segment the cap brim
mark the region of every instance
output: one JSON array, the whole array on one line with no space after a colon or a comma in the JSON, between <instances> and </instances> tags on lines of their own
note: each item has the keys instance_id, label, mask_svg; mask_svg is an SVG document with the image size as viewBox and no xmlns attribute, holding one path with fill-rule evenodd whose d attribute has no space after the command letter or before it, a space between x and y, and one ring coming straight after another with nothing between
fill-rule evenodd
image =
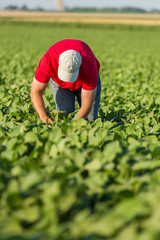
<instances>
[{"instance_id":1,"label":"cap brim","mask_svg":"<svg viewBox=\"0 0 160 240\"><path fill-rule=\"evenodd\" d=\"M58 71L58 75L59 79L65 82L75 82L77 80L79 73L79 69L75 72L74 73L70 73L63 71L60 67L59 65Z\"/></svg>"}]
</instances>

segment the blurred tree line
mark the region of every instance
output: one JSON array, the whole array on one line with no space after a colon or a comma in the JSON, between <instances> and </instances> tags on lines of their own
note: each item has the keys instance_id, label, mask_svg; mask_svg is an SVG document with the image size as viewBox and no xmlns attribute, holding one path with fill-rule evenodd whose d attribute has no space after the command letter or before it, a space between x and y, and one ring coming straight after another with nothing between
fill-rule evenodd
<instances>
[{"instance_id":1,"label":"blurred tree line","mask_svg":"<svg viewBox=\"0 0 160 240\"><path fill-rule=\"evenodd\" d=\"M160 10L156 9L153 9L149 11L139 8L134 7L130 7L112 8L107 7L103 8L98 8L94 7L88 8L86 7L82 8L80 7L68 8L66 6L65 11L68 12L83 12L103 13L160 13ZM39 11L44 11L46 10L41 7L37 7L33 9L29 9L27 5L23 5L20 7L19 7L15 5L10 5L6 7L5 6L5 10L21 10L26 11L30 10Z\"/></svg>"},{"instance_id":2,"label":"blurred tree line","mask_svg":"<svg viewBox=\"0 0 160 240\"><path fill-rule=\"evenodd\" d=\"M102 8L93 8L95 7L89 8L82 8L76 7L74 8L67 8L66 11L73 12L92 12L97 13L95 12L100 13L160 13L160 10L156 9L151 9L153 10L148 11L144 9L133 7L129 7L113 8L108 8L110 7Z\"/></svg>"},{"instance_id":3,"label":"blurred tree line","mask_svg":"<svg viewBox=\"0 0 160 240\"><path fill-rule=\"evenodd\" d=\"M17 10L28 11L32 10L37 11L44 11L44 9L40 7L37 7L33 9L29 9L27 5L23 4L25 5L23 5L20 7L19 7L15 5L7 5L9 6L5 7L5 10Z\"/></svg>"}]
</instances>

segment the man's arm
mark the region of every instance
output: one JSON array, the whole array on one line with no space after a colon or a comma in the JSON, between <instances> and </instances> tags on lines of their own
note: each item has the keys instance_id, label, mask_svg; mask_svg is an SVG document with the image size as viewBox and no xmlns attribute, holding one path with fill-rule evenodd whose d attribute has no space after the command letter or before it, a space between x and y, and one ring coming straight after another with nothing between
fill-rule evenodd
<instances>
[{"instance_id":1,"label":"man's arm","mask_svg":"<svg viewBox=\"0 0 160 240\"><path fill-rule=\"evenodd\" d=\"M78 118L78 120L82 118L85 118L86 119L90 112L92 108L95 98L97 90L97 86L95 89L91 90L86 90L82 89L81 92L81 103L82 101L81 107L77 114L78 116L77 120Z\"/></svg>"},{"instance_id":2,"label":"man's arm","mask_svg":"<svg viewBox=\"0 0 160 240\"><path fill-rule=\"evenodd\" d=\"M41 83L39 82L34 78L32 83L30 97L31 95L31 99L35 109L39 116L41 120L42 120L45 124L48 117L45 110L45 106L44 101L42 95L42 94L46 88L48 84L49 83ZM53 121L53 120L49 118L48 121L50 123L54 122Z\"/></svg>"}]
</instances>

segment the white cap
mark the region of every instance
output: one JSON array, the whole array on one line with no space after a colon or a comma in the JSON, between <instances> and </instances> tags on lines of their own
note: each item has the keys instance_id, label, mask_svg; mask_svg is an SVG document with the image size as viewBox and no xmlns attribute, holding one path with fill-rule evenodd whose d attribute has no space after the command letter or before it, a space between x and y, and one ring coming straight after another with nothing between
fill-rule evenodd
<instances>
[{"instance_id":1,"label":"white cap","mask_svg":"<svg viewBox=\"0 0 160 240\"><path fill-rule=\"evenodd\" d=\"M65 82L75 82L77 80L79 73L79 69L82 62L82 58L80 54L76 51L74 50L67 50L60 55L59 60L58 75L59 79Z\"/></svg>"}]
</instances>

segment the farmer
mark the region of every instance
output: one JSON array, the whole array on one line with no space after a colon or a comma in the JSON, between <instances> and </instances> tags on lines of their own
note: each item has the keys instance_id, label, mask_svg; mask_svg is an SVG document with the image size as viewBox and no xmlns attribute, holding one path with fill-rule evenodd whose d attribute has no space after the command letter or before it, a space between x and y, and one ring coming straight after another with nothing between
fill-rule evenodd
<instances>
[{"instance_id":1,"label":"farmer","mask_svg":"<svg viewBox=\"0 0 160 240\"><path fill-rule=\"evenodd\" d=\"M89 120L94 120L98 118L98 113L100 98L101 87L99 73L100 64L87 44L79 40L66 39L61 41L60 41L53 45L49 49L45 54L40 61L35 73L31 88L31 99L34 106L41 120L46 124L47 118L50 124L54 121L46 115L44 100L42 94L47 87L49 80L57 111L66 111L67 114L74 112L75 108L75 97L77 98L80 108L77 114L77 119L83 118Z\"/></svg>"}]
</instances>

